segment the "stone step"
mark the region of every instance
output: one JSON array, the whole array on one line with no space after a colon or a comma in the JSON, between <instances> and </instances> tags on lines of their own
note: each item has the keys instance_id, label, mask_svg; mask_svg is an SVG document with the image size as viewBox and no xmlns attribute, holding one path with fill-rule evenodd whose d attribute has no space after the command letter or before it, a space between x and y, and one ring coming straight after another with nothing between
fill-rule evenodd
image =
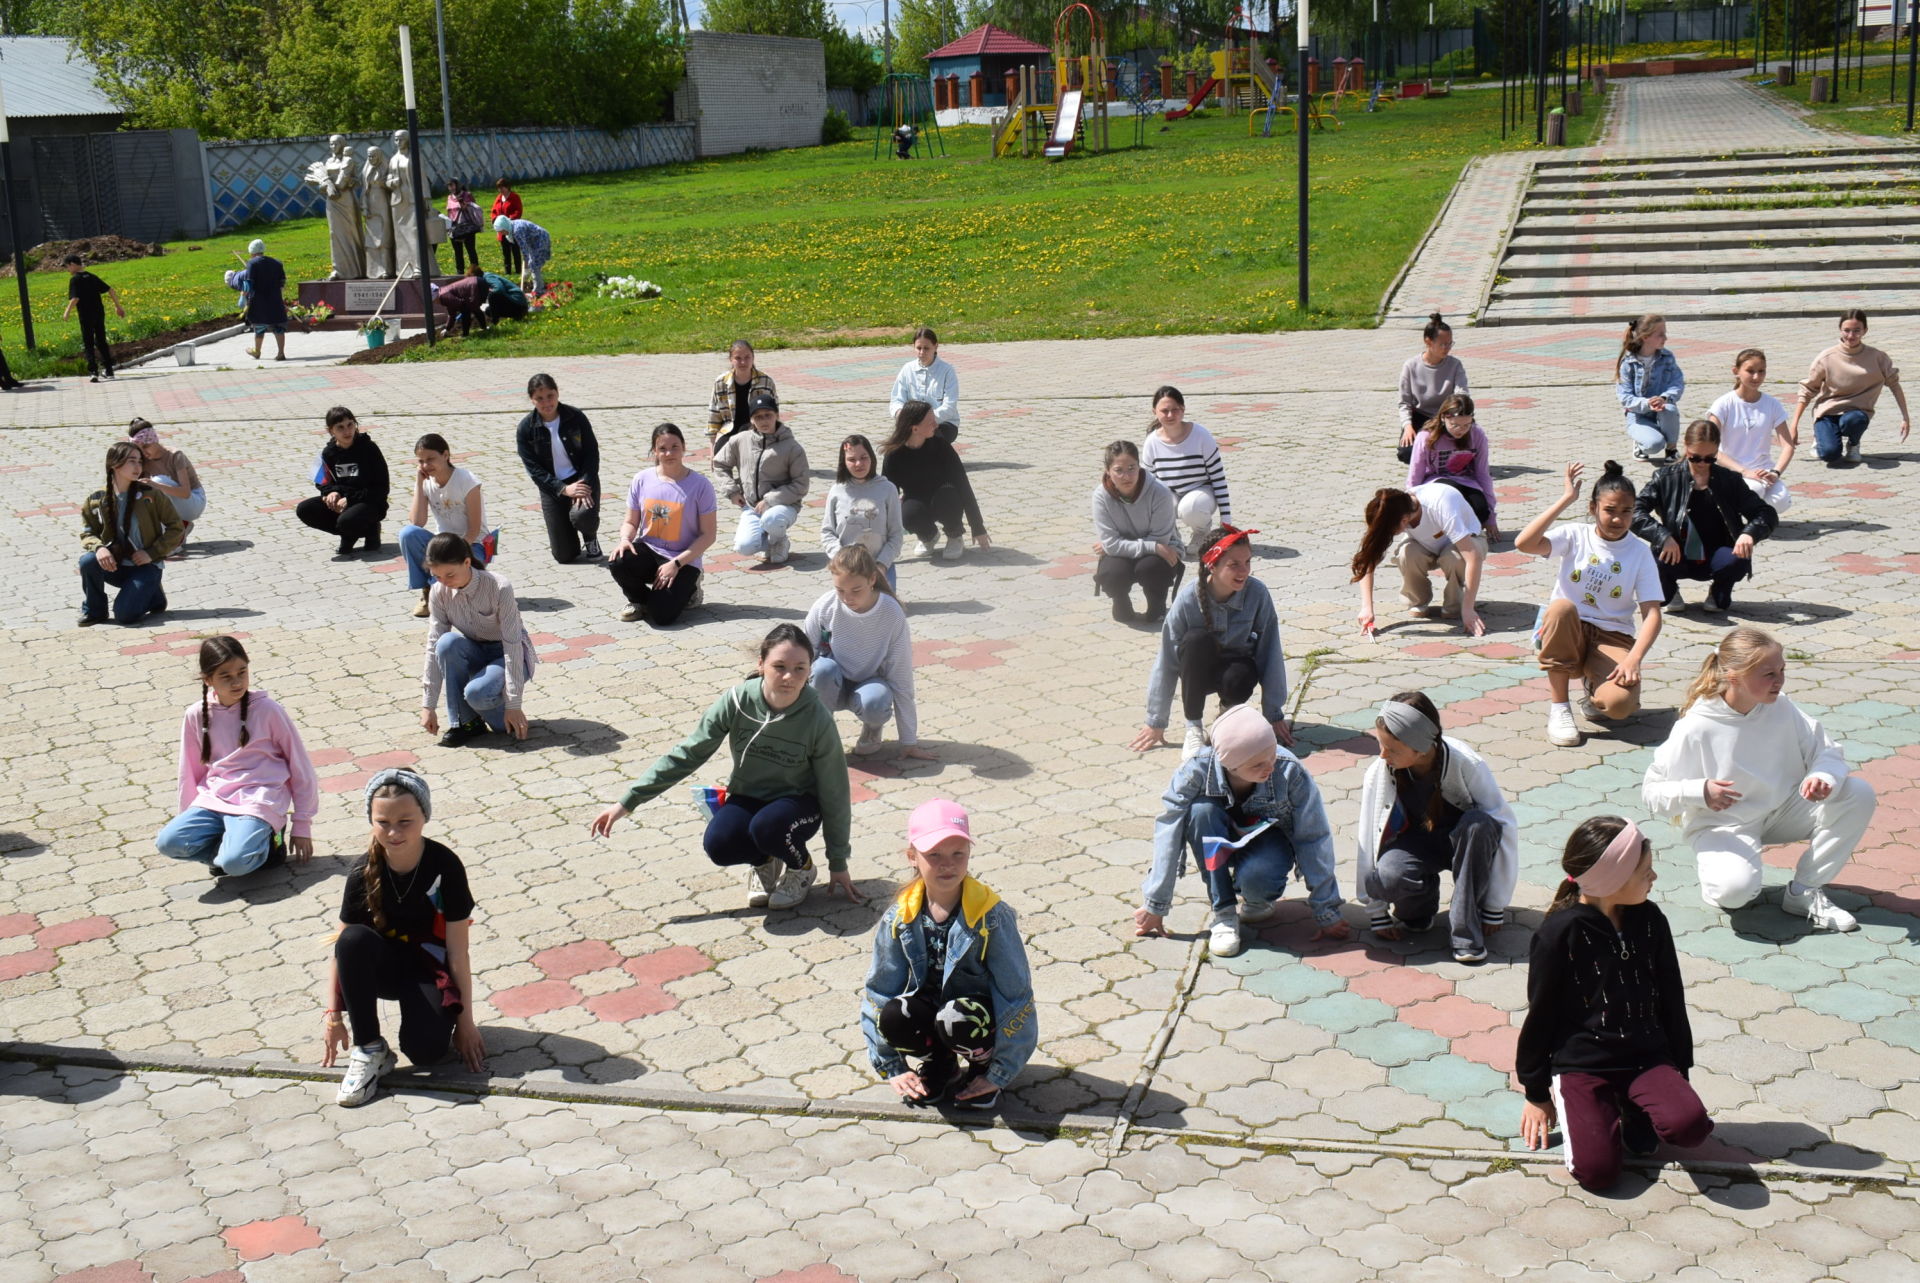
<instances>
[{"instance_id":1,"label":"stone step","mask_svg":"<svg viewBox=\"0 0 1920 1283\"><path fill-rule=\"evenodd\" d=\"M1675 151L1634 156L1608 155L1563 156L1542 158L1534 163L1534 172L1603 171L1648 164L1725 163L1790 159L1849 158L1862 155L1920 153L1920 147L1904 147L1890 141L1851 146L1740 149L1729 151Z\"/></svg>"},{"instance_id":2,"label":"stone step","mask_svg":"<svg viewBox=\"0 0 1920 1283\"><path fill-rule=\"evenodd\" d=\"M1590 187L1532 187L1523 199L1523 211L1533 207L1537 200L1576 201L1615 207L1623 200L1701 196L1722 199L1792 193L1806 198L1828 194L1834 184L1822 181L1819 174L1732 176L1707 180L1625 181ZM1853 191L1880 191L1920 187L1920 170L1903 168L1876 168L1845 173L1836 178Z\"/></svg>"},{"instance_id":3,"label":"stone step","mask_svg":"<svg viewBox=\"0 0 1920 1283\"><path fill-rule=\"evenodd\" d=\"M1920 245L1869 253L1843 252L1828 254L1796 248L1760 249L1746 247L1696 250L1663 248L1676 241L1663 239L1662 243L1635 253L1616 252L1572 254L1533 253L1504 260L1499 273L1509 277L1562 277L1573 273L1630 277L1659 277L1688 272L1844 271L1877 277L1882 269L1920 266Z\"/></svg>"},{"instance_id":4,"label":"stone step","mask_svg":"<svg viewBox=\"0 0 1920 1283\"><path fill-rule=\"evenodd\" d=\"M1657 290L1661 298L1707 294L1799 293L1808 291L1855 292L1920 291L1920 264L1876 271L1869 277L1855 270L1821 271L1817 270L1676 272L1660 277ZM1498 283L1492 293L1495 300L1528 300L1648 296L1647 282L1636 276L1597 272L1546 277L1517 277Z\"/></svg>"},{"instance_id":5,"label":"stone step","mask_svg":"<svg viewBox=\"0 0 1920 1283\"><path fill-rule=\"evenodd\" d=\"M1689 227L1662 226L1656 234L1700 248L1830 249L1911 245L1920 246L1920 229L1909 222L1919 211L1909 210L1899 224L1863 227L1836 224L1828 227L1699 231ZM1625 247L1645 244L1648 234L1644 218L1635 229L1621 227L1600 235L1585 235L1586 229L1546 234L1517 234L1508 242L1507 253L1513 256L1620 253Z\"/></svg>"},{"instance_id":6,"label":"stone step","mask_svg":"<svg viewBox=\"0 0 1920 1283\"><path fill-rule=\"evenodd\" d=\"M1810 206L1799 208L1674 211L1663 217L1660 233L1736 233L1782 229L1817 229L1830 227L1920 229L1915 217L1920 211L1910 205L1853 205L1845 206ZM1637 213L1615 213L1602 209L1562 215L1522 217L1515 225L1515 237L1538 234L1573 233L1588 236L1614 236L1644 239L1648 233L1645 216Z\"/></svg>"},{"instance_id":7,"label":"stone step","mask_svg":"<svg viewBox=\"0 0 1920 1283\"><path fill-rule=\"evenodd\" d=\"M1536 165L1533 177L1535 185L1556 187L1584 183L1612 184L1623 181L1719 180L1728 177L1845 172L1866 169L1901 169L1920 166L1920 149L1895 149L1823 154L1805 154L1756 159L1743 156L1675 161L1659 159L1613 161L1578 169L1551 169Z\"/></svg>"},{"instance_id":8,"label":"stone step","mask_svg":"<svg viewBox=\"0 0 1920 1283\"><path fill-rule=\"evenodd\" d=\"M1824 193L1801 191L1731 194L1724 192L1691 193L1661 197L1609 197L1603 202L1586 198L1556 199L1527 198L1523 205L1523 214L1549 215L1587 213L1600 204L1612 212L1637 211L1643 214L1691 211L1714 212L1714 208L1737 198L1742 208L1785 209L1837 206L1849 201L1864 205L1899 204L1900 200L1888 198L1896 193L1914 198L1914 203L1920 203L1920 181L1902 187L1872 190L1850 189Z\"/></svg>"},{"instance_id":9,"label":"stone step","mask_svg":"<svg viewBox=\"0 0 1920 1283\"><path fill-rule=\"evenodd\" d=\"M1850 306L1870 310L1873 315L1920 313L1920 288L1901 291L1798 291L1662 296L1659 309L1670 321L1747 320L1759 318L1807 318L1829 322L1841 310ZM1648 294L1639 292L1593 297L1495 300L1475 321L1482 326L1565 323L1572 324L1616 323L1622 318L1642 314L1648 309Z\"/></svg>"}]
</instances>

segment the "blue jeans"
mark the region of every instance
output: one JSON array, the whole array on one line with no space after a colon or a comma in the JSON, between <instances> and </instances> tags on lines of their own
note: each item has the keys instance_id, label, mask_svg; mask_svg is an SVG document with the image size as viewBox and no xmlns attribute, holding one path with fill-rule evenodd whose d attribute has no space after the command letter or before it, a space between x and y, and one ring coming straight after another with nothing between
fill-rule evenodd
<instances>
[{"instance_id":1,"label":"blue jeans","mask_svg":"<svg viewBox=\"0 0 1920 1283\"><path fill-rule=\"evenodd\" d=\"M764 514L756 513L751 506L742 508L734 542L735 552L743 554L754 554L766 551L769 544L784 540L790 527L795 523L799 514L798 508L790 505L770 505Z\"/></svg>"},{"instance_id":2,"label":"blue jeans","mask_svg":"<svg viewBox=\"0 0 1920 1283\"><path fill-rule=\"evenodd\" d=\"M183 522L192 522L198 520L205 510L206 502L206 494L203 488L192 489L188 497L170 499L177 513ZM171 486L178 483L170 477L162 475L150 479L154 482Z\"/></svg>"},{"instance_id":3,"label":"blue jeans","mask_svg":"<svg viewBox=\"0 0 1920 1283\"><path fill-rule=\"evenodd\" d=\"M422 527L409 524L399 530L398 540L407 569L409 589L419 590L429 587L433 581L425 566L426 549L434 534ZM470 544L474 565L485 566L486 558L483 545L477 542Z\"/></svg>"},{"instance_id":4,"label":"blue jeans","mask_svg":"<svg viewBox=\"0 0 1920 1283\"><path fill-rule=\"evenodd\" d=\"M112 605L111 615L117 622L131 625L147 615L164 595L162 585L163 566L158 560L143 566L120 564L112 573L102 569L94 552L87 552L80 557L78 565L83 591L83 613L90 618L104 620L110 613L105 589L110 586L120 589Z\"/></svg>"},{"instance_id":5,"label":"blue jeans","mask_svg":"<svg viewBox=\"0 0 1920 1283\"><path fill-rule=\"evenodd\" d=\"M442 635L436 644L436 652L442 669L449 723L457 726L480 716L495 733L505 729L505 672L504 647L501 642L474 641L455 629Z\"/></svg>"},{"instance_id":6,"label":"blue jeans","mask_svg":"<svg viewBox=\"0 0 1920 1283\"><path fill-rule=\"evenodd\" d=\"M1625 430L1636 446L1648 454L1664 453L1676 447L1680 436L1680 420L1677 410L1670 409L1665 411L1649 412L1645 415L1630 413L1625 416Z\"/></svg>"},{"instance_id":7,"label":"blue jeans","mask_svg":"<svg viewBox=\"0 0 1920 1283\"><path fill-rule=\"evenodd\" d=\"M1869 425L1871 414L1857 409L1824 415L1814 421L1816 457L1831 465L1843 460L1843 448L1845 443L1858 443Z\"/></svg>"},{"instance_id":8,"label":"blue jeans","mask_svg":"<svg viewBox=\"0 0 1920 1283\"><path fill-rule=\"evenodd\" d=\"M837 661L830 657L820 657L813 665L809 680L824 705L831 711L851 709L862 724L868 726L882 726L891 718L893 706L893 693L886 683L877 679L855 684L847 680Z\"/></svg>"},{"instance_id":9,"label":"blue jeans","mask_svg":"<svg viewBox=\"0 0 1920 1283\"><path fill-rule=\"evenodd\" d=\"M1203 837L1232 838L1232 827L1226 809L1211 801L1198 801L1188 809L1187 840L1202 871L1213 909L1220 912L1236 908L1236 895L1250 902L1270 902L1280 898L1288 876L1296 867L1293 846L1279 824L1267 830L1215 871L1205 868Z\"/></svg>"},{"instance_id":10,"label":"blue jeans","mask_svg":"<svg viewBox=\"0 0 1920 1283\"><path fill-rule=\"evenodd\" d=\"M168 822L156 835L155 844L160 853L173 859L196 860L210 864L227 876L242 876L259 868L267 859L275 829L267 822L252 816L224 814L193 806Z\"/></svg>"}]
</instances>

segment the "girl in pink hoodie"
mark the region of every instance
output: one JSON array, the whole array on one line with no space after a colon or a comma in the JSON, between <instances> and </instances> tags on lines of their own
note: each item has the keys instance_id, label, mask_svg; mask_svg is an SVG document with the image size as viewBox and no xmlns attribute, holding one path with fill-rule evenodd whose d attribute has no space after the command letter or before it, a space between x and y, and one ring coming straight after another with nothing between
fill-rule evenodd
<instances>
[{"instance_id":1,"label":"girl in pink hoodie","mask_svg":"<svg viewBox=\"0 0 1920 1283\"><path fill-rule=\"evenodd\" d=\"M249 690L249 658L239 642L228 635L203 640L198 657L203 686L199 702L187 710L182 725L179 765L179 814L156 834L156 847L165 856L209 863L214 876L241 876L287 860L289 846L282 833L291 809L291 851L297 863L312 858L311 824L318 807L317 777L297 730L285 709L263 691Z\"/></svg>"}]
</instances>

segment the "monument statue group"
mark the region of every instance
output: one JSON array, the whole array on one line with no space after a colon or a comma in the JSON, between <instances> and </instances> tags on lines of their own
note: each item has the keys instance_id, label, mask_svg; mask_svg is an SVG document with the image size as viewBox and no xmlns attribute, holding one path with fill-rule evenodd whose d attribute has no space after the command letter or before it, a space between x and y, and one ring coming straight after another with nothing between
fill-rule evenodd
<instances>
[{"instance_id":1,"label":"monument statue group","mask_svg":"<svg viewBox=\"0 0 1920 1283\"><path fill-rule=\"evenodd\" d=\"M329 137L329 156L311 163L302 180L322 193L326 203L332 268L326 280L373 280L406 279L419 275L419 227L412 183L414 161L404 129L393 132L390 155L377 144L366 147L364 162L353 155L343 134ZM427 229L429 242L437 244L445 239L445 221L429 215Z\"/></svg>"}]
</instances>

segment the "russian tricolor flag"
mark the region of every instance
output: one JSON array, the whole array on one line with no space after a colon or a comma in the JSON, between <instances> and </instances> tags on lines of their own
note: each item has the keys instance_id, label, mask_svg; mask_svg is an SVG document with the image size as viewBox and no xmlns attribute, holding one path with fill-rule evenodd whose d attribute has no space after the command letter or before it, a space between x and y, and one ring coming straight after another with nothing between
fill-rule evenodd
<instances>
[{"instance_id":1,"label":"russian tricolor flag","mask_svg":"<svg viewBox=\"0 0 1920 1283\"><path fill-rule=\"evenodd\" d=\"M710 821L727 800L727 789L723 786L709 786L693 785L690 790L697 810Z\"/></svg>"},{"instance_id":2,"label":"russian tricolor flag","mask_svg":"<svg viewBox=\"0 0 1920 1283\"><path fill-rule=\"evenodd\" d=\"M316 459L315 469L312 479L314 485L323 487L331 482L331 474L324 460L324 455Z\"/></svg>"},{"instance_id":3,"label":"russian tricolor flag","mask_svg":"<svg viewBox=\"0 0 1920 1283\"><path fill-rule=\"evenodd\" d=\"M1229 839L1207 835L1201 839L1203 861L1207 871L1218 871L1229 863L1235 845Z\"/></svg>"}]
</instances>

